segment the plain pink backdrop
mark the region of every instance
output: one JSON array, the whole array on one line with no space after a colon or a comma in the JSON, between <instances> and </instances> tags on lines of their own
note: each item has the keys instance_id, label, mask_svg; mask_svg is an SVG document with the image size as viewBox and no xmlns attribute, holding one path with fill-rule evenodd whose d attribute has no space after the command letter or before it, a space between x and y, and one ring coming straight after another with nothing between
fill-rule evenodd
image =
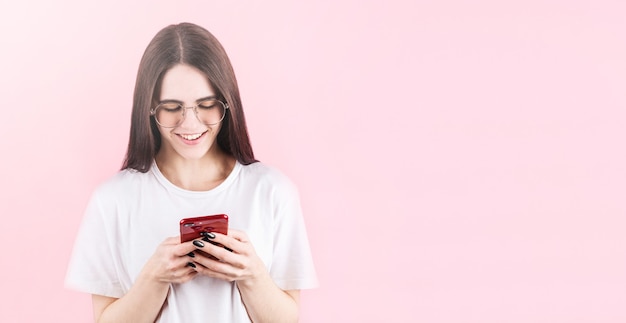
<instances>
[{"instance_id":1,"label":"plain pink backdrop","mask_svg":"<svg viewBox=\"0 0 626 323\"><path fill-rule=\"evenodd\" d=\"M64 289L63 281L73 242L88 196L96 185L119 169L127 142L132 92L139 59L152 36L165 25L188 20L202 25L219 37L235 65L257 158L286 172L299 186L321 287L302 294L302 322L626 322L626 303L626 5L624 1L479 0L407 1L175 1L35 1L0 3L0 88L2 100L0 190L0 232L2 295L0 322L83 322L91 320L90 296Z\"/></svg>"}]
</instances>

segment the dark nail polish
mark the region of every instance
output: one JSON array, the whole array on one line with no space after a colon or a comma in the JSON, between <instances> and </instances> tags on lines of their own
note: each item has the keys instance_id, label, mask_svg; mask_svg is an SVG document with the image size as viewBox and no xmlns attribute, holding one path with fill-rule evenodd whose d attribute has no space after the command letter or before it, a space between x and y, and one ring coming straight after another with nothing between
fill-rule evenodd
<instances>
[{"instance_id":1,"label":"dark nail polish","mask_svg":"<svg viewBox=\"0 0 626 323\"><path fill-rule=\"evenodd\" d=\"M204 247L204 243L198 240L194 240L193 242L193 246L194 244L195 246L200 248Z\"/></svg>"},{"instance_id":2,"label":"dark nail polish","mask_svg":"<svg viewBox=\"0 0 626 323\"><path fill-rule=\"evenodd\" d=\"M210 232L209 231L206 235L206 237L208 237L210 239L215 239L216 237L214 233Z\"/></svg>"},{"instance_id":3,"label":"dark nail polish","mask_svg":"<svg viewBox=\"0 0 626 323\"><path fill-rule=\"evenodd\" d=\"M192 258L196 257L194 256L196 255L192 252L190 252L186 255Z\"/></svg>"},{"instance_id":4,"label":"dark nail polish","mask_svg":"<svg viewBox=\"0 0 626 323\"><path fill-rule=\"evenodd\" d=\"M188 262L186 266L194 268L196 268L196 265L194 263L190 262Z\"/></svg>"}]
</instances>

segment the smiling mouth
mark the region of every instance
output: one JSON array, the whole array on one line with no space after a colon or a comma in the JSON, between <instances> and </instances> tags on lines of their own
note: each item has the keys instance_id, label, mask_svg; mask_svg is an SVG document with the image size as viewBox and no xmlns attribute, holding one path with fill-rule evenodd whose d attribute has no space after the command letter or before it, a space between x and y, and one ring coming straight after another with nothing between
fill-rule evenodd
<instances>
[{"instance_id":1,"label":"smiling mouth","mask_svg":"<svg viewBox=\"0 0 626 323\"><path fill-rule=\"evenodd\" d=\"M196 140L206 133L208 130L206 131L201 133L195 134L179 134L183 139L191 141Z\"/></svg>"}]
</instances>

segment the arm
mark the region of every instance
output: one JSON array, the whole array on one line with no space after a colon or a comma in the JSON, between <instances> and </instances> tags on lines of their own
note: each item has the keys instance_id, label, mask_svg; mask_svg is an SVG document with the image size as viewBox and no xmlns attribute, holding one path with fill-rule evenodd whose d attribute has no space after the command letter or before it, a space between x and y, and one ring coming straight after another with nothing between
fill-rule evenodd
<instances>
[{"instance_id":1,"label":"arm","mask_svg":"<svg viewBox=\"0 0 626 323\"><path fill-rule=\"evenodd\" d=\"M147 281L141 282L137 281L125 296L119 299L98 295L92 295L92 299L95 322L99 323L110 322L154 322L158 315L167 295L169 284L153 283Z\"/></svg>"},{"instance_id":2,"label":"arm","mask_svg":"<svg viewBox=\"0 0 626 323\"><path fill-rule=\"evenodd\" d=\"M232 252L209 243L201 243L195 246L220 260L211 259L206 257L197 257L193 260L199 265L196 269L199 274L230 281L235 281L239 290L244 304L251 320L256 323L273 322L297 322L299 313L299 290L284 291L275 284L262 261L257 255L251 243L243 232L231 229L228 236L215 233L209 237L215 242L219 243L233 250Z\"/></svg>"},{"instance_id":3,"label":"arm","mask_svg":"<svg viewBox=\"0 0 626 323\"><path fill-rule=\"evenodd\" d=\"M299 300L300 290L292 290L284 291L276 286L268 275L266 279L252 283L237 283L240 292L247 311L253 322L298 322L299 314Z\"/></svg>"},{"instance_id":4,"label":"arm","mask_svg":"<svg viewBox=\"0 0 626 323\"><path fill-rule=\"evenodd\" d=\"M192 279L198 273L192 268L187 266L189 259L186 255L196 248L190 243L179 244L179 237L173 237L165 240L157 249L155 253L147 262L137 280L127 293L122 298L113 298L100 295L92 295L93 308L95 321L99 323L112 322L154 322L158 316L168 294L170 283L183 283Z\"/></svg>"}]
</instances>

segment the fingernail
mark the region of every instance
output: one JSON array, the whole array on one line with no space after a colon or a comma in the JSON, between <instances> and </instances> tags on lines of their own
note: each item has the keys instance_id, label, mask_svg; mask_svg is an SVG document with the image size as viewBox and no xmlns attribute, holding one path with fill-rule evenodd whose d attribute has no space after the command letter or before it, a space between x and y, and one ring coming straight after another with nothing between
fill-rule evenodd
<instances>
[{"instance_id":1,"label":"fingernail","mask_svg":"<svg viewBox=\"0 0 626 323\"><path fill-rule=\"evenodd\" d=\"M188 262L186 266L194 268L196 268L196 265L194 263L190 262Z\"/></svg>"},{"instance_id":2,"label":"fingernail","mask_svg":"<svg viewBox=\"0 0 626 323\"><path fill-rule=\"evenodd\" d=\"M192 252L190 252L186 255L192 258L196 257L194 256L196 255Z\"/></svg>"},{"instance_id":3,"label":"fingernail","mask_svg":"<svg viewBox=\"0 0 626 323\"><path fill-rule=\"evenodd\" d=\"M200 248L204 247L204 243L198 240L194 240L193 242L193 246L194 244L195 246Z\"/></svg>"},{"instance_id":4,"label":"fingernail","mask_svg":"<svg viewBox=\"0 0 626 323\"><path fill-rule=\"evenodd\" d=\"M208 232L204 231L200 233L203 237L207 238L208 237L210 239L214 239L216 237L214 233L210 232ZM202 239L205 241L206 241L206 239Z\"/></svg>"}]
</instances>

